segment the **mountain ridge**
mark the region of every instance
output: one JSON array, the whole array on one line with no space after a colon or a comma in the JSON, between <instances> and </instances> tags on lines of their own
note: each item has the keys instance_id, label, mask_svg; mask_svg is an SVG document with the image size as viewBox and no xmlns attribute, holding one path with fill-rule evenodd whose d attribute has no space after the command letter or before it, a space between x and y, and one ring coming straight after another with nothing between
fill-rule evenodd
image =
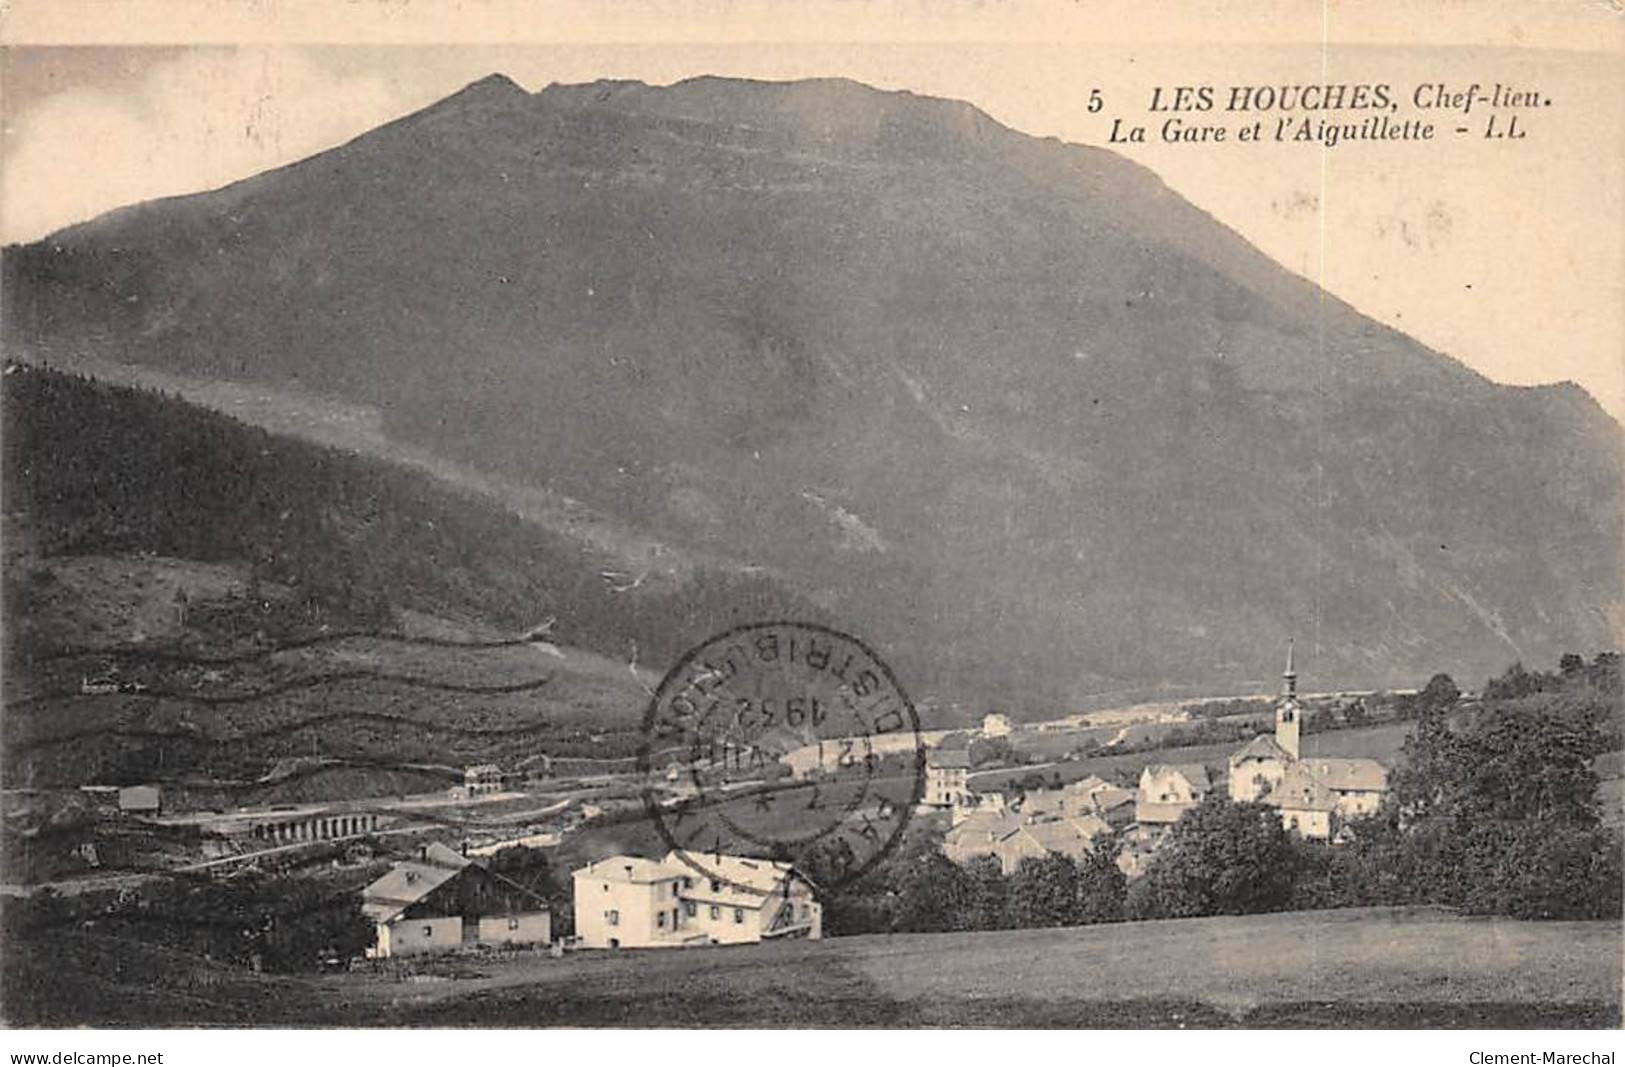
<instances>
[{"instance_id":1,"label":"mountain ridge","mask_svg":"<svg viewBox=\"0 0 1625 1067\"><path fill-rule=\"evenodd\" d=\"M1620 427L1591 399L1566 390L1513 391L1367 317L1268 259L1140 166L1105 150L1028 138L967 105L835 80L776 84L701 77L666 87L605 81L534 92L491 78L320 155L221 189L91 221L6 255L7 341L40 352L75 349L190 374L291 384L380 409L392 436L503 476L554 488L637 527L792 575L805 593L897 646L931 686L1059 701L1089 685L1255 677L1290 632L1321 637L1322 675L1394 685L1441 666L1472 674L1611 641L1618 628Z\"/></svg>"}]
</instances>

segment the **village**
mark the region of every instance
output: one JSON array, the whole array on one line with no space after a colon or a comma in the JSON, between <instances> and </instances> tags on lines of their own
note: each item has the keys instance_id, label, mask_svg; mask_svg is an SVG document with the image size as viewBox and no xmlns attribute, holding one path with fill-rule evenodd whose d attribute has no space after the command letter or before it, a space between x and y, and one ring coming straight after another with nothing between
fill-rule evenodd
<instances>
[{"instance_id":1,"label":"village","mask_svg":"<svg viewBox=\"0 0 1625 1067\"><path fill-rule=\"evenodd\" d=\"M486 865L493 848L428 843L361 891L363 911L375 927L368 958L384 959L481 949L547 948L552 951L727 945L824 936L819 885L791 863L719 852L606 855L571 871L573 934L557 939L548 901ZM1289 649L1282 693L1273 705L1274 732L1258 734L1228 755L1228 775L1213 775L1203 763L1146 762L1135 785L1119 785L1093 774L1055 788L1013 791L973 786L969 740L1007 737L1018 728L1005 715L990 713L975 732L941 732L925 754L925 788L916 817L942 830L941 853L957 865L992 856L1003 874L1014 875L1025 861L1055 854L1079 863L1108 848L1126 878L1139 878L1181 816L1213 795L1263 803L1279 812L1282 828L1303 839L1337 844L1350 840L1350 821L1378 811L1388 787L1388 768L1373 758L1303 756L1302 734L1306 712ZM500 788L498 767L469 768L466 791L477 796ZM795 763L797 779L820 774L818 763Z\"/></svg>"}]
</instances>

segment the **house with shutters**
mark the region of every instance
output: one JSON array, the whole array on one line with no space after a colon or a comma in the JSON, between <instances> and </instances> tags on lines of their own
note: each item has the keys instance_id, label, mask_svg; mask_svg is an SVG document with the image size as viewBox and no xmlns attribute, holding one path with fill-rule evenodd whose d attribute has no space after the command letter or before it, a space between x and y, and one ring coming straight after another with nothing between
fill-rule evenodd
<instances>
[{"instance_id":1,"label":"house with shutters","mask_svg":"<svg viewBox=\"0 0 1625 1067\"><path fill-rule=\"evenodd\" d=\"M970 796L968 777L971 764L968 751L964 749L939 749L933 750L928 754L926 764L926 782L922 803L925 807L950 809L967 803Z\"/></svg>"},{"instance_id":2,"label":"house with shutters","mask_svg":"<svg viewBox=\"0 0 1625 1067\"><path fill-rule=\"evenodd\" d=\"M628 855L611 856L573 871L575 930L579 945L590 948L642 948L745 943L785 938L821 938L821 909L812 883L787 863L719 854L689 856L673 851L660 860Z\"/></svg>"},{"instance_id":3,"label":"house with shutters","mask_svg":"<svg viewBox=\"0 0 1625 1067\"><path fill-rule=\"evenodd\" d=\"M439 843L424 846L414 857L395 863L389 872L362 890L362 911L375 926L375 943L367 952L368 958L391 958L482 947L546 946L551 940L551 910L545 899L508 878L487 869L482 862Z\"/></svg>"}]
</instances>

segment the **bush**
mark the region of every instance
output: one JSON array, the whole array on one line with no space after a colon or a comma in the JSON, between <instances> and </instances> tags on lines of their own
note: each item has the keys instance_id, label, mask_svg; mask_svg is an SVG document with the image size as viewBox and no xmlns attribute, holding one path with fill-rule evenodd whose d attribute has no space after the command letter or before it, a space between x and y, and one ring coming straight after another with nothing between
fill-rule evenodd
<instances>
[{"instance_id":1,"label":"bush","mask_svg":"<svg viewBox=\"0 0 1625 1067\"><path fill-rule=\"evenodd\" d=\"M1010 895L1012 916L1017 927L1026 928L1073 925L1078 921L1079 877L1077 866L1067 857L1051 853L1042 857L1023 859L1012 877Z\"/></svg>"},{"instance_id":2,"label":"bush","mask_svg":"<svg viewBox=\"0 0 1625 1067\"><path fill-rule=\"evenodd\" d=\"M1296 851L1275 810L1259 803L1236 804L1211 795L1183 815L1169 833L1143 877L1128 892L1128 912L1132 918L1166 918L1279 911L1290 904L1298 865Z\"/></svg>"},{"instance_id":3,"label":"bush","mask_svg":"<svg viewBox=\"0 0 1625 1067\"><path fill-rule=\"evenodd\" d=\"M1618 918L1621 913L1621 844L1617 835L1597 830L1530 820L1492 835L1498 849L1485 857L1492 860L1482 880L1471 882L1463 904L1469 911L1531 919L1581 919Z\"/></svg>"}]
</instances>

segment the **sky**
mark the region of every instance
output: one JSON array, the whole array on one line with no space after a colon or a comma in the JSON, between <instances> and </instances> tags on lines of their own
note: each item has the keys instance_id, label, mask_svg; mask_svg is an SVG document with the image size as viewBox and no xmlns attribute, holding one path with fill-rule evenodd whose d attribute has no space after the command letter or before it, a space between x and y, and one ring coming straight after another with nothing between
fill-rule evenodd
<instances>
[{"instance_id":1,"label":"sky","mask_svg":"<svg viewBox=\"0 0 1625 1067\"><path fill-rule=\"evenodd\" d=\"M1114 120L1147 126L1147 143L1110 145L1151 168L1172 187L1282 263L1371 315L1503 383L1579 382L1619 420L1625 417L1625 30L1604 5L1548 5L1544 19L1494 5L1397 6L1276 3L1187 5L1178 20L1156 5L988 5L854 4L775 7L765 1L506 7L498 0L441 5L354 2L321 10L300 3L197 6L178 0L156 7L108 2L75 23L74 0L39 6L17 0L0 57L0 238L27 241L127 202L212 188L326 149L498 70L532 91L551 83L627 77L661 84L704 73L776 79L844 75L876 86L968 100L1008 126L1033 135L1105 146ZM1153 89L1210 85L1222 100L1231 85L1387 83L1400 103L1394 120L1445 115L1414 106L1417 87L1504 84L1553 102L1526 112L1523 139L1482 137L1483 111L1440 119L1436 141L1368 144L1163 144L1158 135L1167 114L1149 112ZM366 21L383 9L441 15ZM1190 115L1186 121L1241 125L1233 116ZM224 11L248 14L212 28L204 17Z\"/></svg>"}]
</instances>

